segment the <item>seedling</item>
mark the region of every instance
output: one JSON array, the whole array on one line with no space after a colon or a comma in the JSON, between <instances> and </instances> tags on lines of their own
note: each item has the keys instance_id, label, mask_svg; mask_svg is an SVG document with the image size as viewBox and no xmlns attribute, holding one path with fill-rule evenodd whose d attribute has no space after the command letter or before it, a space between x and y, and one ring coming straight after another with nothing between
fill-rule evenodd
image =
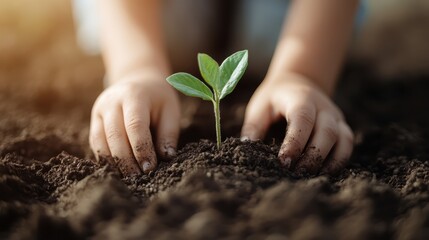
<instances>
[{"instance_id":1,"label":"seedling","mask_svg":"<svg viewBox=\"0 0 429 240\"><path fill-rule=\"evenodd\" d=\"M214 109L217 141L217 147L219 150L221 143L220 105L220 101L222 99L233 91L247 68L248 62L248 50L244 50L235 53L225 59L221 65L220 65L207 54L199 53L198 56L198 61L200 72L207 85L203 82L190 74L181 72L173 74L167 78L168 83L187 96L198 97L202 98L203 100L212 101Z\"/></svg>"}]
</instances>

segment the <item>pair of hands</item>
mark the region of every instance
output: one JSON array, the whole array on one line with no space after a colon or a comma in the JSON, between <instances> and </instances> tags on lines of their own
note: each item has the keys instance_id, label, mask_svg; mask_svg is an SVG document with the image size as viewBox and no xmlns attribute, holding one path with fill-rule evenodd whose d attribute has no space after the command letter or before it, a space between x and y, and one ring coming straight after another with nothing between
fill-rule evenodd
<instances>
[{"instance_id":1,"label":"pair of hands","mask_svg":"<svg viewBox=\"0 0 429 240\"><path fill-rule=\"evenodd\" d=\"M306 172L313 173L321 172L334 174L345 166L353 150L353 134L338 107L332 102L328 96L308 79L302 76L294 74L269 77L264 80L252 97L247 107L242 132L242 138L251 140L262 139L271 124L283 117L287 120L288 125L285 138L279 152L279 160L283 166L300 173ZM180 106L177 94L173 88L165 81L165 76L160 75L137 77L130 79L125 79L107 88L97 99L92 109L89 141L96 157L101 158L111 159L124 175L146 173L155 169L157 165L157 153L160 158L171 159L176 153L176 149L179 132Z\"/></svg>"}]
</instances>

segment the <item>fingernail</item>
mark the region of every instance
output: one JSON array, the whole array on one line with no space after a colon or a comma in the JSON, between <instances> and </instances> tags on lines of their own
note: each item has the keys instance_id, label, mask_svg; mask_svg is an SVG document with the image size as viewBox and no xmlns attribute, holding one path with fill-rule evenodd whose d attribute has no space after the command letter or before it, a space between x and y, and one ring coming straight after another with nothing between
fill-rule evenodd
<instances>
[{"instance_id":1,"label":"fingernail","mask_svg":"<svg viewBox=\"0 0 429 240\"><path fill-rule=\"evenodd\" d=\"M172 158L176 156L176 150L172 147L168 147L167 150L167 156L170 158Z\"/></svg>"},{"instance_id":2,"label":"fingernail","mask_svg":"<svg viewBox=\"0 0 429 240\"><path fill-rule=\"evenodd\" d=\"M143 170L145 173L150 171L151 169L152 171L152 165L151 163L147 161L148 162L144 162L143 165Z\"/></svg>"},{"instance_id":3,"label":"fingernail","mask_svg":"<svg viewBox=\"0 0 429 240\"><path fill-rule=\"evenodd\" d=\"M243 136L239 139L243 142L246 141L248 141L251 139L247 136Z\"/></svg>"},{"instance_id":4,"label":"fingernail","mask_svg":"<svg viewBox=\"0 0 429 240\"><path fill-rule=\"evenodd\" d=\"M289 157L285 157L287 158L280 158L280 162L282 166L288 168L289 170L291 163L292 159Z\"/></svg>"}]
</instances>

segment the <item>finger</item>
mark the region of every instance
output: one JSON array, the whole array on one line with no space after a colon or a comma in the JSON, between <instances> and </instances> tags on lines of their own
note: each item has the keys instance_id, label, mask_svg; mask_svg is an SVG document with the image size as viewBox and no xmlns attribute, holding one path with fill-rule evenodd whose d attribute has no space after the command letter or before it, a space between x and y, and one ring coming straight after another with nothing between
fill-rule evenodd
<instances>
[{"instance_id":1,"label":"finger","mask_svg":"<svg viewBox=\"0 0 429 240\"><path fill-rule=\"evenodd\" d=\"M288 125L286 135L283 142L279 152L279 158L282 165L288 168L293 167L298 159L302 153L309 139L313 129L315 123L316 117L316 109L313 104L299 105L292 106L287 110L285 115L287 120Z\"/></svg>"},{"instance_id":2,"label":"finger","mask_svg":"<svg viewBox=\"0 0 429 240\"><path fill-rule=\"evenodd\" d=\"M107 157L111 156L111 155L107 142L103 124L101 117L98 115L93 114L92 118L91 116L91 121L89 135L89 140L90 146L98 162L99 161L101 156L107 159Z\"/></svg>"},{"instance_id":3,"label":"finger","mask_svg":"<svg viewBox=\"0 0 429 240\"><path fill-rule=\"evenodd\" d=\"M113 109L103 115L104 128L106 135L107 142L111 153L116 162L116 164L121 172L125 175L140 174L141 171L134 158L131 149L124 126L123 113L121 108L117 107L116 109Z\"/></svg>"},{"instance_id":4,"label":"finger","mask_svg":"<svg viewBox=\"0 0 429 240\"><path fill-rule=\"evenodd\" d=\"M311 174L317 173L321 169L324 160L336 142L338 138L338 129L337 122L333 116L328 112L320 112L317 117L315 126L313 136L308 145L304 154L301 159L297 162L296 167L296 172L300 173L307 172Z\"/></svg>"},{"instance_id":5,"label":"finger","mask_svg":"<svg viewBox=\"0 0 429 240\"><path fill-rule=\"evenodd\" d=\"M246 109L244 121L241 133L241 137L243 140L246 139L254 140L263 139L267 131L270 124L273 120L272 114L269 114L272 112L271 108L266 101L250 101Z\"/></svg>"},{"instance_id":6,"label":"finger","mask_svg":"<svg viewBox=\"0 0 429 240\"><path fill-rule=\"evenodd\" d=\"M143 172L147 173L155 169L157 163L156 156L153 145L152 140L152 136L150 130L150 114L149 109L131 101L124 104L124 114L125 128L127 136L131 146L132 152L138 164L143 171Z\"/></svg>"},{"instance_id":7,"label":"finger","mask_svg":"<svg viewBox=\"0 0 429 240\"><path fill-rule=\"evenodd\" d=\"M331 158L326 161L324 166L321 171L326 173L335 174L337 173L346 166L351 155L353 150L354 136L353 132L347 124L343 121L341 121L338 126L339 131L338 142L336 143L334 151Z\"/></svg>"},{"instance_id":8,"label":"finger","mask_svg":"<svg viewBox=\"0 0 429 240\"><path fill-rule=\"evenodd\" d=\"M156 144L159 155L163 158L169 160L176 156L176 151L180 128L180 122L179 124L180 116L180 108L179 104L166 104L163 109L160 116L159 123L157 127L157 142Z\"/></svg>"}]
</instances>

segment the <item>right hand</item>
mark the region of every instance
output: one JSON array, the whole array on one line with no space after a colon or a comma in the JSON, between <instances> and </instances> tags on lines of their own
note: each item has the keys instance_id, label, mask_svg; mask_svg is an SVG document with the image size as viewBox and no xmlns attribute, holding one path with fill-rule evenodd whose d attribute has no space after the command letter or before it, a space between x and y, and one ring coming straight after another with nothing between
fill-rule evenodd
<instances>
[{"instance_id":1,"label":"right hand","mask_svg":"<svg viewBox=\"0 0 429 240\"><path fill-rule=\"evenodd\" d=\"M150 172L156 168L157 160L155 149L162 158L169 159L175 155L179 133L180 106L177 93L167 82L164 75L141 75L132 78L120 80L103 91L99 96L94 104L92 111L89 138L89 143L97 159L103 158L114 159L114 163L125 176ZM150 131L151 127L154 131L154 138ZM152 139L156 139L155 147Z\"/></svg>"},{"instance_id":2,"label":"right hand","mask_svg":"<svg viewBox=\"0 0 429 240\"><path fill-rule=\"evenodd\" d=\"M283 166L298 173L307 172L313 174L320 172L332 174L336 174L346 166L352 153L354 136L341 111L323 90L318 87L312 80L302 75L290 72L285 74L280 72L268 76L253 95L247 107L241 136L251 140L262 139L271 124L281 118L285 118L288 124L286 134L278 155L280 161Z\"/></svg>"}]
</instances>

